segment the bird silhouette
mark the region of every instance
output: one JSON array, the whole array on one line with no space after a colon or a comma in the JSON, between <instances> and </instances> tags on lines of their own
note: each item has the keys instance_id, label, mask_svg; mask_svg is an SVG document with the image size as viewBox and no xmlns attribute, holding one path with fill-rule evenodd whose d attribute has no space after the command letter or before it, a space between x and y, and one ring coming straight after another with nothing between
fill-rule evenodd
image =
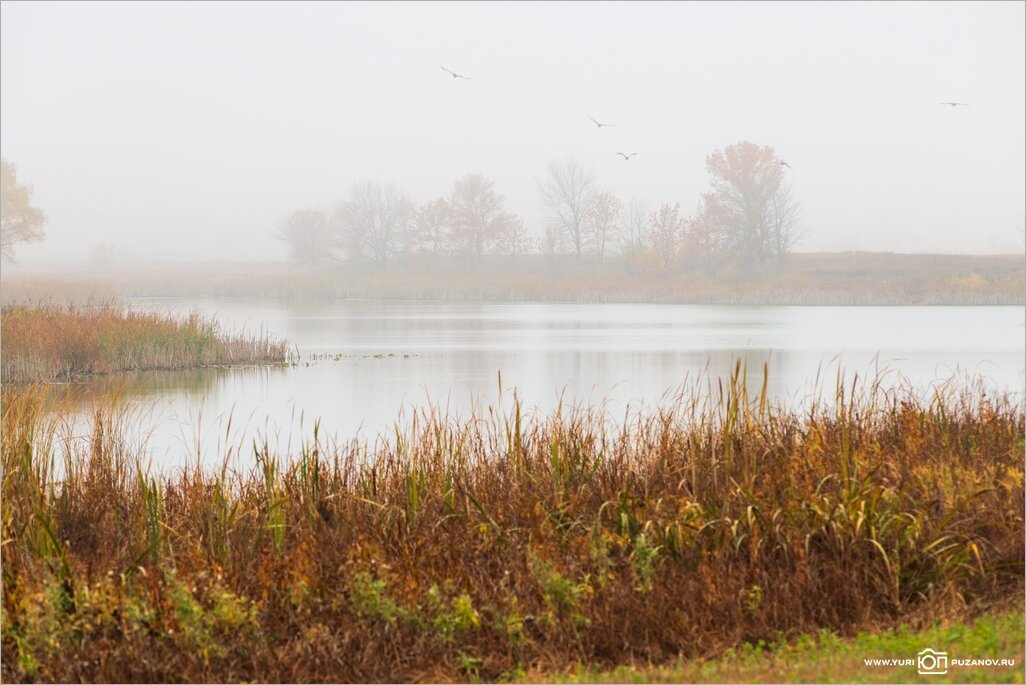
<instances>
[{"instance_id":1,"label":"bird silhouette","mask_svg":"<svg viewBox=\"0 0 1026 685\"><path fill-rule=\"evenodd\" d=\"M471 77L464 76L452 71L448 69L441 65L441 69L452 75L453 79L458 79L471 80Z\"/></svg>"},{"instance_id":2,"label":"bird silhouette","mask_svg":"<svg viewBox=\"0 0 1026 685\"><path fill-rule=\"evenodd\" d=\"M790 169L791 168L792 168L785 160L781 160L780 163L781 166L784 166Z\"/></svg>"},{"instance_id":3,"label":"bird silhouette","mask_svg":"<svg viewBox=\"0 0 1026 685\"><path fill-rule=\"evenodd\" d=\"M947 105L952 107L953 108L959 106L970 106L966 103L956 102L941 102L940 105Z\"/></svg>"},{"instance_id":4,"label":"bird silhouette","mask_svg":"<svg viewBox=\"0 0 1026 685\"><path fill-rule=\"evenodd\" d=\"M634 152L627 154L621 152L617 152L617 154L623 157L625 161L629 161L630 158L638 154L638 153Z\"/></svg>"},{"instance_id":5,"label":"bird silhouette","mask_svg":"<svg viewBox=\"0 0 1026 685\"><path fill-rule=\"evenodd\" d=\"M594 123L595 123L598 128L610 126L615 126L614 124L602 123L594 119L593 117L589 116L588 118Z\"/></svg>"}]
</instances>

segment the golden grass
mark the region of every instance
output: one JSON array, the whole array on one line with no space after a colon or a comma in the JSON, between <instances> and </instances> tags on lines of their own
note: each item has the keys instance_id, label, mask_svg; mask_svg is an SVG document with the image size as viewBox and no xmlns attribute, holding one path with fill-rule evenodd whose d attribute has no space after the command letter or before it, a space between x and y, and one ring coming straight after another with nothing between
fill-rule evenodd
<instances>
[{"instance_id":1,"label":"golden grass","mask_svg":"<svg viewBox=\"0 0 1026 685\"><path fill-rule=\"evenodd\" d=\"M687 392L657 412L618 425L589 407L565 407L549 415L525 417L519 404L457 422L428 407L387 439L326 447L316 428L301 451L283 456L254 444L255 468L236 471L230 452L222 469L158 475L140 466L120 433L117 406L98 406L88 441L63 440L61 415L37 388L3 388L2 487L3 588L2 673L4 680L372 682L498 680L565 671L583 663L599 668L716 656L746 643L781 642L825 629L844 635L934 616L960 616L982 603L1023 592L1024 420L1021 405L963 388L939 387L931 397L839 380L836 397L793 411L768 405L764 390L750 398L741 369L711 392Z\"/></svg>"},{"instance_id":2,"label":"golden grass","mask_svg":"<svg viewBox=\"0 0 1026 685\"><path fill-rule=\"evenodd\" d=\"M205 366L252 363L282 363L287 355L287 342L268 337L223 333L215 322L194 313L182 319L166 314L136 311L109 301L82 305L35 304L3 306L0 321L3 345L0 349L0 363L5 384L68 380L76 375L157 369L180 369Z\"/></svg>"}]
</instances>

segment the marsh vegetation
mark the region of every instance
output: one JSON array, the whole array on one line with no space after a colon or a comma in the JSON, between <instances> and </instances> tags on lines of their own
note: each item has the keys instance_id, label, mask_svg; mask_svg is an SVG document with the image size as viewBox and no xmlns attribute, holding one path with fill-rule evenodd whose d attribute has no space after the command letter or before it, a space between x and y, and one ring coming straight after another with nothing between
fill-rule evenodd
<instances>
[{"instance_id":1,"label":"marsh vegetation","mask_svg":"<svg viewBox=\"0 0 1026 685\"><path fill-rule=\"evenodd\" d=\"M137 311L113 301L63 305L50 303L4 305L0 319L3 344L0 348L3 383L28 383L42 381L67 381L80 376L125 371L191 368L240 364L285 362L288 350L287 342L264 333L252 334L222 331L217 323L194 312L183 318L154 312Z\"/></svg>"},{"instance_id":2,"label":"marsh vegetation","mask_svg":"<svg viewBox=\"0 0 1026 685\"><path fill-rule=\"evenodd\" d=\"M326 446L315 429L291 455L253 444L254 468L237 468L238 453L227 451L221 469L150 470L132 453L116 403L97 404L90 436L72 441L40 388L3 387L4 680L229 681L387 681L502 680L590 665L601 670L625 663L671 663L827 630L846 635L936 616L961 617L1023 592L1023 412L1020 403L950 385L924 397L906 389L839 377L834 397L796 411L778 407L738 369L712 392L688 392L649 415L621 425L585 405L528 417L519 404L456 421L429 407L378 440Z\"/></svg>"}]
</instances>

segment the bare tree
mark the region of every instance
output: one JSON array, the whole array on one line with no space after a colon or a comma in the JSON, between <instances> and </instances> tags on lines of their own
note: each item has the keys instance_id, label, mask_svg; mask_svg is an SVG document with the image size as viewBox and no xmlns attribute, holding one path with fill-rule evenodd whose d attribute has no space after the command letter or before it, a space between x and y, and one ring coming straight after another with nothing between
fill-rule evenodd
<instances>
[{"instance_id":1,"label":"bare tree","mask_svg":"<svg viewBox=\"0 0 1026 685\"><path fill-rule=\"evenodd\" d=\"M541 247L546 255L551 259L565 251L565 236L562 228L550 223L546 228L541 241Z\"/></svg>"},{"instance_id":2,"label":"bare tree","mask_svg":"<svg viewBox=\"0 0 1026 685\"><path fill-rule=\"evenodd\" d=\"M620 213L620 233L623 251L626 253L639 251L645 244L647 240L647 220L650 213L646 202L641 198L633 197Z\"/></svg>"},{"instance_id":3,"label":"bare tree","mask_svg":"<svg viewBox=\"0 0 1026 685\"><path fill-rule=\"evenodd\" d=\"M290 260L306 266L316 266L324 263L333 257L333 238L330 224L324 213L316 210L308 209L293 212L285 222L284 226L276 233L276 237L288 243Z\"/></svg>"},{"instance_id":4,"label":"bare tree","mask_svg":"<svg viewBox=\"0 0 1026 685\"><path fill-rule=\"evenodd\" d=\"M802 219L802 212L800 202L795 198L790 184L782 183L771 199L767 218L769 249L780 263L784 258L800 240L806 232L799 226Z\"/></svg>"},{"instance_id":5,"label":"bare tree","mask_svg":"<svg viewBox=\"0 0 1026 685\"><path fill-rule=\"evenodd\" d=\"M396 254L405 252L408 248L408 229L414 214L413 205L407 194L399 190L392 184L382 184L374 181L364 180L353 185L350 199L340 205L336 215L336 229L339 240L350 258L368 257L380 266L386 265Z\"/></svg>"},{"instance_id":6,"label":"bare tree","mask_svg":"<svg viewBox=\"0 0 1026 685\"><path fill-rule=\"evenodd\" d=\"M547 169L548 178L536 181L537 186L542 195L544 204L549 215L550 224L565 236L572 247L579 264L585 244L585 226L587 217L595 197L595 171L585 169L575 159L568 159L561 162L550 162Z\"/></svg>"},{"instance_id":7,"label":"bare tree","mask_svg":"<svg viewBox=\"0 0 1026 685\"><path fill-rule=\"evenodd\" d=\"M494 191L494 182L479 174L470 174L456 181L449 199L451 239L453 245L458 252L473 255L479 262L485 253L495 251L507 239L510 232L522 227L522 223L519 218L504 211L503 206L504 197Z\"/></svg>"},{"instance_id":8,"label":"bare tree","mask_svg":"<svg viewBox=\"0 0 1026 685\"><path fill-rule=\"evenodd\" d=\"M612 240L618 226L621 210L621 204L618 198L612 193L608 191L602 191L595 195L586 219L586 226L587 236L597 255L600 262L603 261L608 242Z\"/></svg>"},{"instance_id":9,"label":"bare tree","mask_svg":"<svg viewBox=\"0 0 1026 685\"><path fill-rule=\"evenodd\" d=\"M781 162L771 147L763 147L747 141L742 141L707 156L706 163L712 189L708 196L711 205L715 207L732 249L746 267L764 262L769 252L769 219L772 201L782 182Z\"/></svg>"},{"instance_id":10,"label":"bare tree","mask_svg":"<svg viewBox=\"0 0 1026 685\"><path fill-rule=\"evenodd\" d=\"M684 243L687 222L681 214L679 203L672 206L667 203L663 203L658 210L651 215L651 243L653 251L660 260L662 270L669 270L677 261Z\"/></svg>"},{"instance_id":11,"label":"bare tree","mask_svg":"<svg viewBox=\"0 0 1026 685\"><path fill-rule=\"evenodd\" d=\"M0 181L2 185L0 192L0 254L3 260L14 262L14 245L24 242L39 242L45 237L44 229L47 219L44 211L31 205L33 189L31 185L17 183L17 166L5 159L0 159Z\"/></svg>"}]
</instances>

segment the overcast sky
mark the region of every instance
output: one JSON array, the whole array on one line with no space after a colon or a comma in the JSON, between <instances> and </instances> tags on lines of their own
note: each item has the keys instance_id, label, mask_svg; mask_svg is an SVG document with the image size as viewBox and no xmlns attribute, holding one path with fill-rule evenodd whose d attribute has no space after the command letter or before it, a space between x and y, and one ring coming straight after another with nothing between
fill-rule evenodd
<instances>
[{"instance_id":1,"label":"overcast sky","mask_svg":"<svg viewBox=\"0 0 1026 685\"><path fill-rule=\"evenodd\" d=\"M491 177L530 230L540 233L543 219L534 182L549 160L573 156L596 169L601 184L626 199L638 195L653 205L676 201L690 214L707 185L705 155L742 139L774 147L793 167L787 174L804 206L808 236L799 249L1008 253L1022 249L1020 226L1026 202L1026 3L976 2L614 3L114 3L4 2L0 8L0 145L49 215L46 244L20 248L20 262L81 258L96 243L110 243L138 257L180 259L279 259L286 250L271 234L294 208L333 206L359 178L395 181L419 203L447 194L456 177L474 171ZM473 79L456 81L440 69L441 64ZM953 109L937 104L950 99L971 104ZM617 125L598 130L588 116ZM627 163L615 152L639 152Z\"/></svg>"}]
</instances>

